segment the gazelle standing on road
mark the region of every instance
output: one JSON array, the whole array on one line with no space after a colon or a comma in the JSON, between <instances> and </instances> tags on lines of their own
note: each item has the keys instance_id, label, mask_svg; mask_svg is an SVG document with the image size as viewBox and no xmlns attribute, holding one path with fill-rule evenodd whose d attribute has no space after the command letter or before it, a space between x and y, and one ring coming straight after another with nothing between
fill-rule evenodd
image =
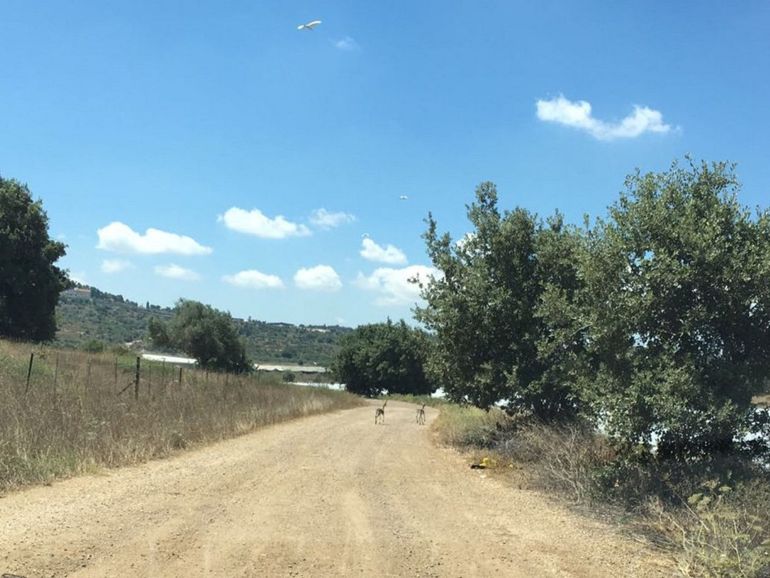
<instances>
[{"instance_id":1,"label":"gazelle standing on road","mask_svg":"<svg viewBox=\"0 0 770 578\"><path fill-rule=\"evenodd\" d=\"M421 408L417 409L416 419L416 423L419 425L424 425L425 423L425 413L424 409L426 404L424 403Z\"/></svg>"},{"instance_id":2,"label":"gazelle standing on road","mask_svg":"<svg viewBox=\"0 0 770 578\"><path fill-rule=\"evenodd\" d=\"M380 423L384 424L385 416L385 407L387 404L387 400L386 400L381 408L376 408L375 415L375 424Z\"/></svg>"}]
</instances>

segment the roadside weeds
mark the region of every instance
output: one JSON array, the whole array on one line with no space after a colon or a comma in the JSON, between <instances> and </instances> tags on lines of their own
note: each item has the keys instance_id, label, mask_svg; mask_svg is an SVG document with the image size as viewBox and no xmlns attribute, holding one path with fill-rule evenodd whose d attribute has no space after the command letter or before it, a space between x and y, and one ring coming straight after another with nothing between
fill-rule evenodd
<instances>
[{"instance_id":1,"label":"roadside weeds","mask_svg":"<svg viewBox=\"0 0 770 578\"><path fill-rule=\"evenodd\" d=\"M666 552L674 561L682 576L766 578L770 575L770 477L759 468L736 459L714 460L707 465L641 464L619 461L606 439L580 424L545 425L521 416L511 417L496 408L487 412L473 407L444 404L433 426L437 442L466 452L473 467L485 470L520 488L538 490L563 500L582 513L611 521L636 538Z\"/></svg>"}]
</instances>

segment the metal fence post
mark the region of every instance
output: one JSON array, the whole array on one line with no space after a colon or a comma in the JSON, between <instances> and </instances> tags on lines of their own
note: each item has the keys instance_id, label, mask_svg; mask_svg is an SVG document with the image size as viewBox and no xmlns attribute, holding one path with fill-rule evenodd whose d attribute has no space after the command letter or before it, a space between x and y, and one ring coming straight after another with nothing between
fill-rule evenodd
<instances>
[{"instance_id":1,"label":"metal fence post","mask_svg":"<svg viewBox=\"0 0 770 578\"><path fill-rule=\"evenodd\" d=\"M32 352L31 354L30 352L30 357L28 371L26 380L25 395L26 395L29 389L32 370L33 366L34 356L34 352Z\"/></svg>"},{"instance_id":2,"label":"metal fence post","mask_svg":"<svg viewBox=\"0 0 770 578\"><path fill-rule=\"evenodd\" d=\"M136 361L135 380L134 387L134 394L135 400L138 400L139 396L140 373L140 369L141 357L137 355Z\"/></svg>"}]
</instances>

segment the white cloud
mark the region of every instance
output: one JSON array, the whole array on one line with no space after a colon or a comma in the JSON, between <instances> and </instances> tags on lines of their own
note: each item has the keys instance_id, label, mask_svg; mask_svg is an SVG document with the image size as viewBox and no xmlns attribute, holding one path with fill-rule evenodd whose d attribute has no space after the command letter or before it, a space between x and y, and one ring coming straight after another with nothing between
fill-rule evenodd
<instances>
[{"instance_id":1,"label":"white cloud","mask_svg":"<svg viewBox=\"0 0 770 578\"><path fill-rule=\"evenodd\" d=\"M321 208L316 210L311 214L310 219L311 224L321 229L329 229L337 227L343 224L351 223L355 221L356 217L351 214L343 212L330 212L323 208Z\"/></svg>"},{"instance_id":2,"label":"white cloud","mask_svg":"<svg viewBox=\"0 0 770 578\"><path fill-rule=\"evenodd\" d=\"M87 279L86 273L82 271L67 271L67 274L70 280L81 285L89 286L90 284Z\"/></svg>"},{"instance_id":3,"label":"white cloud","mask_svg":"<svg viewBox=\"0 0 770 578\"><path fill-rule=\"evenodd\" d=\"M102 272L109 274L121 272L134 267L131 262L125 260L115 259L107 259L102 261L101 268Z\"/></svg>"},{"instance_id":4,"label":"white cloud","mask_svg":"<svg viewBox=\"0 0 770 578\"><path fill-rule=\"evenodd\" d=\"M359 45L351 36L346 36L334 42L334 45L337 49L345 51L353 51L359 49Z\"/></svg>"},{"instance_id":5,"label":"white cloud","mask_svg":"<svg viewBox=\"0 0 770 578\"><path fill-rule=\"evenodd\" d=\"M143 235L134 231L128 226L120 222L113 222L102 228L98 229L97 233L99 238L97 248L114 252L152 254L171 253L183 255L206 255L212 253L212 249L200 244L190 237L167 232L152 228L147 229Z\"/></svg>"},{"instance_id":6,"label":"white cloud","mask_svg":"<svg viewBox=\"0 0 770 578\"><path fill-rule=\"evenodd\" d=\"M167 265L159 265L154 268L156 274L163 277L180 280L189 281L196 281L200 279L200 275L194 271L174 264Z\"/></svg>"},{"instance_id":7,"label":"white cloud","mask_svg":"<svg viewBox=\"0 0 770 578\"><path fill-rule=\"evenodd\" d=\"M592 136L600 140L612 140L620 138L635 138L647 132L666 133L671 130L671 126L663 123L661 112L644 106L635 105L633 113L627 116L617 123L609 123L593 117L591 103L584 101L572 102L562 95L550 100L538 100L536 104L537 110L537 117L541 120L566 125L586 131Z\"/></svg>"},{"instance_id":8,"label":"white cloud","mask_svg":"<svg viewBox=\"0 0 770 578\"><path fill-rule=\"evenodd\" d=\"M260 272L256 270L245 270L232 275L226 275L221 279L225 282L238 287L256 289L276 289L285 287L282 280L277 276Z\"/></svg>"},{"instance_id":9,"label":"white cloud","mask_svg":"<svg viewBox=\"0 0 770 578\"><path fill-rule=\"evenodd\" d=\"M284 216L279 215L272 219L263 214L260 210L256 209L249 211L236 207L231 207L218 220L223 221L228 228L235 231L263 238L278 239L295 236L306 236L312 234L306 225L289 222Z\"/></svg>"},{"instance_id":10,"label":"white cloud","mask_svg":"<svg viewBox=\"0 0 770 578\"><path fill-rule=\"evenodd\" d=\"M457 249L461 251L465 249L466 245L476 237L476 234L472 232L468 232L455 242Z\"/></svg>"},{"instance_id":11,"label":"white cloud","mask_svg":"<svg viewBox=\"0 0 770 578\"><path fill-rule=\"evenodd\" d=\"M407 259L405 255L401 250L394 246L389 244L385 248L379 245L371 239L369 237L362 239L362 248L360 252L361 256L370 261L378 262L395 265L407 264Z\"/></svg>"},{"instance_id":12,"label":"white cloud","mask_svg":"<svg viewBox=\"0 0 770 578\"><path fill-rule=\"evenodd\" d=\"M405 305L413 304L421 300L419 286L409 281L416 278L425 283L430 281L431 276L436 277L440 274L435 268L419 265L413 265L401 269L387 268L378 268L369 277L359 273L355 284L363 289L380 293L374 303L380 306Z\"/></svg>"},{"instance_id":13,"label":"white cloud","mask_svg":"<svg viewBox=\"0 0 770 578\"><path fill-rule=\"evenodd\" d=\"M295 273L294 278L295 285L301 289L333 292L338 290L342 287L342 283L337 273L332 267L325 265L318 265L318 266L307 268L301 268Z\"/></svg>"}]
</instances>

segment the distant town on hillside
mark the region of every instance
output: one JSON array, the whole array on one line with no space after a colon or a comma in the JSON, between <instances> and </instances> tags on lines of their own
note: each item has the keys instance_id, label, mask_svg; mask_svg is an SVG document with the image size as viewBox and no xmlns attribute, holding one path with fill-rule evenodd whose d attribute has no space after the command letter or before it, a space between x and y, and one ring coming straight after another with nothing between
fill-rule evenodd
<instances>
[{"instance_id":1,"label":"distant town on hillside","mask_svg":"<svg viewBox=\"0 0 770 578\"><path fill-rule=\"evenodd\" d=\"M79 348L102 344L106 347L132 344L138 348L153 349L148 341L148 323L151 318L168 319L173 315L173 309L148 303L140 304L118 295L105 292L93 287L77 285L61 294L56 313L58 327L56 345ZM298 365L318 365L327 367L338 349L340 338L353 329L340 326L309 326L284 323L271 323L255 320L234 318L235 323L246 347L247 355L256 362Z\"/></svg>"}]
</instances>

